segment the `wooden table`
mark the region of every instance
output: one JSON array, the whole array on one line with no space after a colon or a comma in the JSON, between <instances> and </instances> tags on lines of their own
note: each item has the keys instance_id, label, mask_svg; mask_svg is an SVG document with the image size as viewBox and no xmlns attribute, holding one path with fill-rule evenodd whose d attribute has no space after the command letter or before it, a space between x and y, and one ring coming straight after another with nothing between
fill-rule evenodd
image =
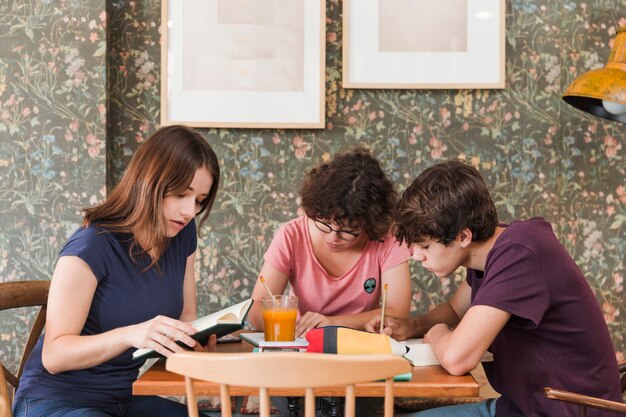
<instances>
[{"instance_id":1,"label":"wooden table","mask_svg":"<svg viewBox=\"0 0 626 417\"><path fill-rule=\"evenodd\" d=\"M479 385L470 373L462 376L452 376L440 366L413 367L411 381L395 381L394 386L394 397L477 397L479 393ZM185 395L185 385L183 377L165 370L163 361L159 361L133 384L133 395ZM355 394L359 397L384 397L384 382L358 383L355 388ZM202 381L195 381L196 395L216 396L220 394L218 384ZM245 341L237 343L218 344L217 352L247 352L252 351L253 346ZM321 396L345 396L345 387L329 387L316 389L315 394ZM268 392L273 396L302 396L305 391L296 389L272 389ZM258 395L258 389L246 387L230 387L230 393L234 396L241 396Z\"/></svg>"}]
</instances>

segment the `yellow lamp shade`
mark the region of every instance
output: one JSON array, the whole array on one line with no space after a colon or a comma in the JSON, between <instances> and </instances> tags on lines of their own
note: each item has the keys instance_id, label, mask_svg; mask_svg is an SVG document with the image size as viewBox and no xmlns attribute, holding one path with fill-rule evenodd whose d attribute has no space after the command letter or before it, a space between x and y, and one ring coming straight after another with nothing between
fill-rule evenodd
<instances>
[{"instance_id":1,"label":"yellow lamp shade","mask_svg":"<svg viewBox=\"0 0 626 417\"><path fill-rule=\"evenodd\" d=\"M579 109L600 117L626 123L626 26L618 30L607 64L604 68L590 71L576 78L563 94L564 101Z\"/></svg>"}]
</instances>

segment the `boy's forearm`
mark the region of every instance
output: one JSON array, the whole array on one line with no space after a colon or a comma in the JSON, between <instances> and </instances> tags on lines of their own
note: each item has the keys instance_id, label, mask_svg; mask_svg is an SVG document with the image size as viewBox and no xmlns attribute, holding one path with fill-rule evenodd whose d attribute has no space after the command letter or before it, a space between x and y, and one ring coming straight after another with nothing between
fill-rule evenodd
<instances>
[{"instance_id":1,"label":"boy's forearm","mask_svg":"<svg viewBox=\"0 0 626 417\"><path fill-rule=\"evenodd\" d=\"M425 314L414 317L412 321L412 332L415 337L423 337L435 324L444 323L450 327L454 327L459 323L460 319L452 308L448 302L436 306L436 307Z\"/></svg>"}]
</instances>

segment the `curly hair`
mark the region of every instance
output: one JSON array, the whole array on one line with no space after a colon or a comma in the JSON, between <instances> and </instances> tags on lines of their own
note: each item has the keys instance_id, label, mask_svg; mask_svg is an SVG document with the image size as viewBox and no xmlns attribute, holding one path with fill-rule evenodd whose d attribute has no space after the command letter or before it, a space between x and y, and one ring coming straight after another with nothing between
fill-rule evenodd
<instances>
[{"instance_id":1,"label":"curly hair","mask_svg":"<svg viewBox=\"0 0 626 417\"><path fill-rule=\"evenodd\" d=\"M303 209L309 218L323 220L328 220L347 227L358 227L365 232L370 240L381 241L391 228L393 212L397 197L393 184L381 167L378 161L370 155L368 150L359 147L349 152L337 154L330 162L322 164L312 170L306 175L299 193Z\"/></svg>"},{"instance_id":2,"label":"curly hair","mask_svg":"<svg viewBox=\"0 0 626 417\"><path fill-rule=\"evenodd\" d=\"M409 246L430 239L448 246L464 228L468 228L472 233L472 241L485 241L494 234L498 221L498 215L487 186L480 174L475 168L459 160L451 160L431 167L422 172L404 192L394 214L394 234L400 242L406 242Z\"/></svg>"}]
</instances>

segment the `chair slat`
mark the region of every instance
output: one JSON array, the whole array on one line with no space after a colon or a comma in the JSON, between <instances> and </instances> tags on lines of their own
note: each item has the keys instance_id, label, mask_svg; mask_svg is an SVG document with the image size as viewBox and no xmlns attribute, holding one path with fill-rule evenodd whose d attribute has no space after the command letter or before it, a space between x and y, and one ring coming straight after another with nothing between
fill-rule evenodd
<instances>
[{"instance_id":1,"label":"chair slat","mask_svg":"<svg viewBox=\"0 0 626 417\"><path fill-rule=\"evenodd\" d=\"M305 389L305 417L315 417L315 399L314 392L313 388L310 387Z\"/></svg>"},{"instance_id":2,"label":"chair slat","mask_svg":"<svg viewBox=\"0 0 626 417\"><path fill-rule=\"evenodd\" d=\"M221 407L222 411L222 417L232 417L231 402L230 387L227 385L221 385L220 388ZM196 403L196 401L192 401L192 405Z\"/></svg>"},{"instance_id":3,"label":"chair slat","mask_svg":"<svg viewBox=\"0 0 626 417\"><path fill-rule=\"evenodd\" d=\"M355 395L355 389L354 385L349 385L346 387L345 404L345 408L344 417L355 417L355 402L356 404Z\"/></svg>"},{"instance_id":4,"label":"chair slat","mask_svg":"<svg viewBox=\"0 0 626 417\"><path fill-rule=\"evenodd\" d=\"M185 376L185 380L186 390L188 401L188 411L189 417L199 417L198 414L197 402L193 380L193 378Z\"/></svg>"}]
</instances>

